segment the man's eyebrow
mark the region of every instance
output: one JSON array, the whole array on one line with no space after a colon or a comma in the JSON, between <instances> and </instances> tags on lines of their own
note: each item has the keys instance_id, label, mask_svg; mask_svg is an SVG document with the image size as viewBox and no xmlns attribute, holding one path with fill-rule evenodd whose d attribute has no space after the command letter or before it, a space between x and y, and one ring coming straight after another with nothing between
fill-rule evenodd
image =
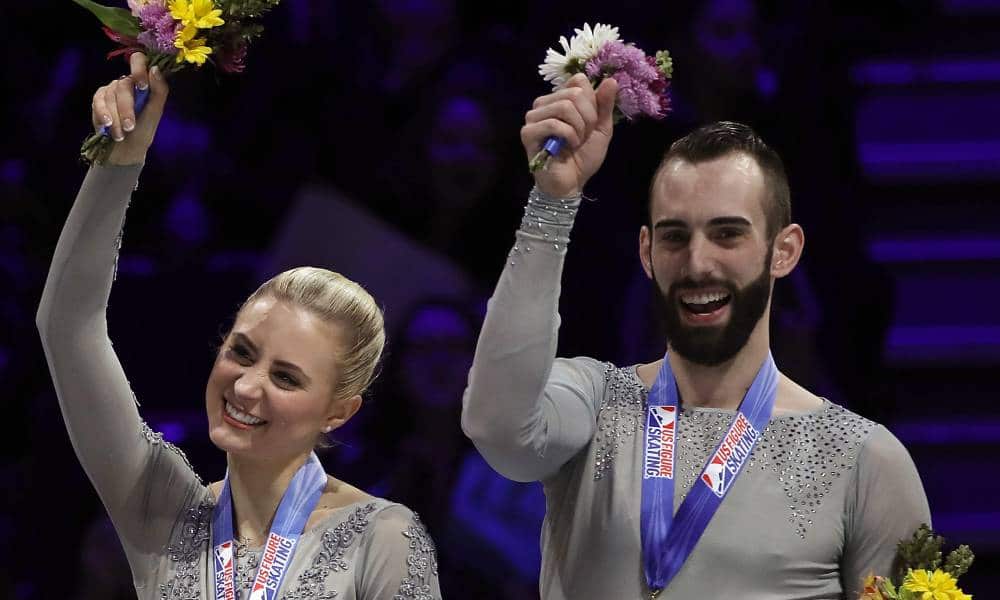
<instances>
[{"instance_id":1,"label":"man's eyebrow","mask_svg":"<svg viewBox=\"0 0 1000 600\"><path fill-rule=\"evenodd\" d=\"M731 226L752 227L751 223L748 219L738 216L724 216L711 219L708 224L713 227L724 226ZM682 220L678 219L664 219L659 221L654 225L653 229L670 228L688 228L688 224Z\"/></svg>"},{"instance_id":2,"label":"man's eyebrow","mask_svg":"<svg viewBox=\"0 0 1000 600\"><path fill-rule=\"evenodd\" d=\"M727 226L725 225L733 226L752 227L751 223L747 218L736 216L729 216L725 217L720 217L714 218L709 221L709 226Z\"/></svg>"},{"instance_id":3,"label":"man's eyebrow","mask_svg":"<svg viewBox=\"0 0 1000 600\"><path fill-rule=\"evenodd\" d=\"M653 229L667 228L674 227L683 228L687 228L687 223L681 220L677 219L664 219L659 221L654 225Z\"/></svg>"}]
</instances>

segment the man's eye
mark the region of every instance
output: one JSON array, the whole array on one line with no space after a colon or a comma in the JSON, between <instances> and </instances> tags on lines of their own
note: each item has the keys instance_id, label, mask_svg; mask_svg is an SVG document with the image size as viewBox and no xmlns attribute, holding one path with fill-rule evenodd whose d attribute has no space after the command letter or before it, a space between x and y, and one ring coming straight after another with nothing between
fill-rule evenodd
<instances>
[{"instance_id":1,"label":"man's eye","mask_svg":"<svg viewBox=\"0 0 1000 600\"><path fill-rule=\"evenodd\" d=\"M732 228L728 228L726 229L722 229L717 232L716 235L719 239L730 239L738 237L742 235L742 231L738 229Z\"/></svg>"},{"instance_id":2,"label":"man's eye","mask_svg":"<svg viewBox=\"0 0 1000 600\"><path fill-rule=\"evenodd\" d=\"M686 242L687 236L684 232L678 231L666 231L661 236L661 241L669 243L681 243Z\"/></svg>"}]
</instances>

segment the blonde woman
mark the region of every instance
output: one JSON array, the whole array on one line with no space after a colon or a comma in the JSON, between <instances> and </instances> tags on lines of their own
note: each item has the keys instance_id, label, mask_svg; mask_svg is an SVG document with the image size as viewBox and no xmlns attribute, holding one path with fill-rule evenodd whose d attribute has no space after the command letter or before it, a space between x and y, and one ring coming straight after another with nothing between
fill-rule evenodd
<instances>
[{"instance_id":1,"label":"blonde woman","mask_svg":"<svg viewBox=\"0 0 1000 600\"><path fill-rule=\"evenodd\" d=\"M95 129L107 125L116 142L107 163L90 169L59 239L38 313L37 322L65 421L77 455L110 514L127 555L139 599L432 599L440 597L433 544L416 516L403 506L377 498L326 474L312 451L320 437L344 424L360 408L362 392L370 385L384 344L383 316L373 299L357 284L333 272L314 268L292 269L264 283L242 306L209 374L205 398L211 441L226 453L228 469L224 481L204 485L181 453L143 423L107 334L106 311L125 213L166 101L168 87L156 67L147 72L145 55L135 54L131 61L131 75L102 87L94 95L92 117ZM137 117L132 110L134 86L151 90L147 108Z\"/></svg>"}]
</instances>

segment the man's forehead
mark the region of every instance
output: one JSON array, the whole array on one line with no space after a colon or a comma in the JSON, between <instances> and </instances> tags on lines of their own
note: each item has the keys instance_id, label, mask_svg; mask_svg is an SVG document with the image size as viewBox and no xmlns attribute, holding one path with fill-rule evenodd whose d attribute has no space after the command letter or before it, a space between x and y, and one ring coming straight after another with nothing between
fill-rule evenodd
<instances>
[{"instance_id":1,"label":"man's forehead","mask_svg":"<svg viewBox=\"0 0 1000 600\"><path fill-rule=\"evenodd\" d=\"M766 187L763 172L753 157L744 153L734 152L721 157L705 161L693 162L680 158L671 159L658 172L653 186L650 210L653 222L666 218L712 219L723 216L741 216L753 223L762 223L765 218L763 204Z\"/></svg>"}]
</instances>

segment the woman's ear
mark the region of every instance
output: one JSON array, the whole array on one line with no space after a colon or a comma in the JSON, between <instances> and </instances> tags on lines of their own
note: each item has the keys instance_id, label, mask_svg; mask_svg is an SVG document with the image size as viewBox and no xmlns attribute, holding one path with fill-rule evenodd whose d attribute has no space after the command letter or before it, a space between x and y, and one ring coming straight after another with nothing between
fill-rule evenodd
<instances>
[{"instance_id":1,"label":"woman's ear","mask_svg":"<svg viewBox=\"0 0 1000 600\"><path fill-rule=\"evenodd\" d=\"M323 433L328 433L344 425L349 419L355 415L362 405L362 397L359 393L345 400L334 401L331 407L331 411L327 418Z\"/></svg>"}]
</instances>

